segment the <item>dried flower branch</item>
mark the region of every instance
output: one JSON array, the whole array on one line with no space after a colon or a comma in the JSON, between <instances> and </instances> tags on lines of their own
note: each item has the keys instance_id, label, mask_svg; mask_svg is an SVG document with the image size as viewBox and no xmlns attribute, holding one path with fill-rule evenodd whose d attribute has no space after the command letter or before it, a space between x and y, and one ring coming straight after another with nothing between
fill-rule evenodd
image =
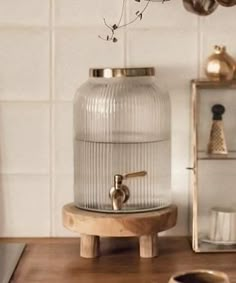
<instances>
[{"instance_id":1,"label":"dried flower branch","mask_svg":"<svg viewBox=\"0 0 236 283\"><path fill-rule=\"evenodd\" d=\"M123 0L122 8L120 17L118 22L116 23L118 24L109 25L104 17L104 20L103 18L104 24L110 31L110 35L109 33L106 37L103 37L99 35L99 38L105 41L109 41L116 42L118 41L117 36L116 38L115 33L117 30L132 24L138 20L142 20L143 18L143 13L145 12L149 5L151 1L152 0L146 0L147 2L143 9L140 11L136 11L135 16L131 21L125 24L121 25L122 20L124 16L124 12L126 7L126 4L127 0ZM160 2L164 3L165 2L170 0L160 0ZM141 0L135 0L133 1L140 2L141 2Z\"/></svg>"}]
</instances>

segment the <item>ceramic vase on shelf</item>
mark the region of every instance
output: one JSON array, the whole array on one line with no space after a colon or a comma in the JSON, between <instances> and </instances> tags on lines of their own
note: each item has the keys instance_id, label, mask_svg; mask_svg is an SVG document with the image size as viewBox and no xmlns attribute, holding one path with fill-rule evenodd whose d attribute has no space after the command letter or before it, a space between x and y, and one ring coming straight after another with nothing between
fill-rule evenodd
<instances>
[{"instance_id":1,"label":"ceramic vase on shelf","mask_svg":"<svg viewBox=\"0 0 236 283\"><path fill-rule=\"evenodd\" d=\"M214 154L227 155L228 153L225 136L224 132L223 117L222 119L224 112L225 114L225 108L222 104L217 104L212 107L213 118L208 147L207 152L208 150L208 154Z\"/></svg>"},{"instance_id":2,"label":"ceramic vase on shelf","mask_svg":"<svg viewBox=\"0 0 236 283\"><path fill-rule=\"evenodd\" d=\"M216 45L214 48L214 53L208 58L205 69L205 72L208 79L218 81L229 81L233 79L235 74L236 66L236 62L233 57L232 57L227 53L226 48L225 46L220 46Z\"/></svg>"}]
</instances>

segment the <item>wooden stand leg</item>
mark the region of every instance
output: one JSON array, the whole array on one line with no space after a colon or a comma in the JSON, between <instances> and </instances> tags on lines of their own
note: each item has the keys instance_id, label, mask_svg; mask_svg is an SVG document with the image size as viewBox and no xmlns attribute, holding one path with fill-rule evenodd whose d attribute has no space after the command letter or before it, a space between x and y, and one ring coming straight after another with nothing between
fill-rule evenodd
<instances>
[{"instance_id":1,"label":"wooden stand leg","mask_svg":"<svg viewBox=\"0 0 236 283\"><path fill-rule=\"evenodd\" d=\"M142 258L153 258L158 256L158 236L155 234L151 235L148 235L142 236L139 238L140 256Z\"/></svg>"},{"instance_id":2,"label":"wooden stand leg","mask_svg":"<svg viewBox=\"0 0 236 283\"><path fill-rule=\"evenodd\" d=\"M99 256L99 238L98 236L94 236L82 234L80 240L80 256L84 258L94 258Z\"/></svg>"}]
</instances>

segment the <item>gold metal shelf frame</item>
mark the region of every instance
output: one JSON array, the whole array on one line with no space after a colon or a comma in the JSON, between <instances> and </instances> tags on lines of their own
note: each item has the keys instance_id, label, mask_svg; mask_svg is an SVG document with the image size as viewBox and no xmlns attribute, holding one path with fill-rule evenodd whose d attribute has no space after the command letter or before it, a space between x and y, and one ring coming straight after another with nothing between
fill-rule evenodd
<instances>
[{"instance_id":1,"label":"gold metal shelf frame","mask_svg":"<svg viewBox=\"0 0 236 283\"><path fill-rule=\"evenodd\" d=\"M198 232L198 177L198 162L202 160L209 161L211 162L215 160L224 160L224 162L231 160L236 160L236 151L230 151L228 155L221 158L214 157L210 157L205 154L205 156L199 156L199 152L197 148L198 143L197 136L197 131L198 125L197 116L198 110L197 97L200 90L215 89L236 89L236 80L228 81L212 81L205 79L195 79L191 81L192 103L192 152L191 151L192 162L191 160L192 166L187 169L191 169L192 174L191 183L191 200L192 204L191 211L190 228L192 236L192 247L194 251L198 253L203 252L224 252L227 250L219 246L212 249L210 245L202 244ZM227 251L228 252L236 251L236 246L232 246L231 249L228 246Z\"/></svg>"}]
</instances>

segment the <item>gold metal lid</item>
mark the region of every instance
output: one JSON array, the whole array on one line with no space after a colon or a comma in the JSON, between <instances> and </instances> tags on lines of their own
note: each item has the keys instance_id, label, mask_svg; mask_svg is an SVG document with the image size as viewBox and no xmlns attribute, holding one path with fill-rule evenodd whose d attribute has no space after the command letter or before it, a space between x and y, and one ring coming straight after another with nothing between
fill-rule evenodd
<instances>
[{"instance_id":1,"label":"gold metal lid","mask_svg":"<svg viewBox=\"0 0 236 283\"><path fill-rule=\"evenodd\" d=\"M146 67L144 68L114 68L94 69L90 69L89 72L90 77L101 78L106 78L125 77L133 77L150 76L154 76L155 74L155 69L152 67Z\"/></svg>"}]
</instances>

